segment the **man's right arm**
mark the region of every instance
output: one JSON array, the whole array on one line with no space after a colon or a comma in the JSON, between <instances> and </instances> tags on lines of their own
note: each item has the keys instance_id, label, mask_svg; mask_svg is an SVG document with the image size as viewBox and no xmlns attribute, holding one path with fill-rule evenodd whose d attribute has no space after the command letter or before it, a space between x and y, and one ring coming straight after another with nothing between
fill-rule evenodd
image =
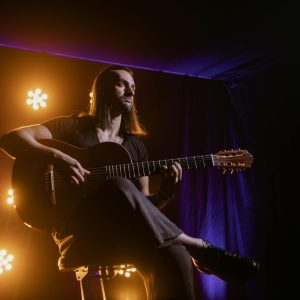
<instances>
[{"instance_id":1,"label":"man's right arm","mask_svg":"<svg viewBox=\"0 0 300 300\"><path fill-rule=\"evenodd\" d=\"M12 131L0 137L0 148L4 150L7 154L15 158L23 158L31 160L38 161L52 162L58 154L58 150L45 146L38 142L39 139L51 139L52 135L48 128L42 125L31 125L33 126L22 127Z\"/></svg>"},{"instance_id":2,"label":"man's right arm","mask_svg":"<svg viewBox=\"0 0 300 300\"><path fill-rule=\"evenodd\" d=\"M0 137L0 148L4 150L9 155L18 159L19 158L40 162L52 163L55 164L60 172L67 181L75 184L79 184L85 181L84 177L90 173L90 172L82 167L79 161L64 153L57 149L46 146L38 142L39 139L51 139L52 135L48 128L42 125L33 125L31 126L23 127L12 131Z\"/></svg>"}]
</instances>

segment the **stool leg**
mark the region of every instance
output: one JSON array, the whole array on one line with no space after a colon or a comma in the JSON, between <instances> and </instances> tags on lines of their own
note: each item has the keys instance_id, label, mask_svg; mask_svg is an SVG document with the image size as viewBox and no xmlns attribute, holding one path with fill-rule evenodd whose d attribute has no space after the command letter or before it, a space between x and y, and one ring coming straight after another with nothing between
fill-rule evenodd
<instances>
[{"instance_id":1,"label":"stool leg","mask_svg":"<svg viewBox=\"0 0 300 300\"><path fill-rule=\"evenodd\" d=\"M80 280L81 296L82 300L106 300L106 298L103 279L93 272L89 272Z\"/></svg>"}]
</instances>

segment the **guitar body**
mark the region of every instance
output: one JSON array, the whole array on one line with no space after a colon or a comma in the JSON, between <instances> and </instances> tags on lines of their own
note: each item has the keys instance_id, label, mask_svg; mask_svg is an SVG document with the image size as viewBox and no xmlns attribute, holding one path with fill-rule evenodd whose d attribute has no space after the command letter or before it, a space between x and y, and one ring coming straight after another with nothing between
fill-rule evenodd
<instances>
[{"instance_id":1,"label":"guitar body","mask_svg":"<svg viewBox=\"0 0 300 300\"><path fill-rule=\"evenodd\" d=\"M80 201L84 198L82 197L91 195L96 192L99 188L107 179L106 174L97 174L97 176L89 176L87 182L78 187L70 184L64 181L55 170L52 165L37 163L16 159L13 167L12 178L12 185L14 192L14 200L17 212L25 224L36 229L48 230L61 222L76 210ZM55 140L40 140L42 144L58 149L78 160L82 165L86 169L100 168L108 165L131 163L131 159L127 150L122 146L118 144L109 142L99 144L89 148L78 148L63 142Z\"/></svg>"}]
</instances>

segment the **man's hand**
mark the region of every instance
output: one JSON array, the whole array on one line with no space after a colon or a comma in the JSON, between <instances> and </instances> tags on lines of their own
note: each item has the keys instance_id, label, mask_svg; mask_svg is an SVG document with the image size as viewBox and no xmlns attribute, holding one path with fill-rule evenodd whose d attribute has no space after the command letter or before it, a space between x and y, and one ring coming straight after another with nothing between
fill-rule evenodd
<instances>
[{"instance_id":1,"label":"man's hand","mask_svg":"<svg viewBox=\"0 0 300 300\"><path fill-rule=\"evenodd\" d=\"M79 161L66 154L62 152L59 152L56 157L54 162L54 166L56 167L58 171L68 183L79 185L85 182L85 176L89 175L90 173L89 171L82 167L82 166Z\"/></svg>"},{"instance_id":2,"label":"man's hand","mask_svg":"<svg viewBox=\"0 0 300 300\"><path fill-rule=\"evenodd\" d=\"M173 197L176 189L182 178L182 169L180 164L176 162L174 162L171 166L167 167L166 165L162 166L162 179L159 192L158 194L160 198L164 199L168 199Z\"/></svg>"}]
</instances>

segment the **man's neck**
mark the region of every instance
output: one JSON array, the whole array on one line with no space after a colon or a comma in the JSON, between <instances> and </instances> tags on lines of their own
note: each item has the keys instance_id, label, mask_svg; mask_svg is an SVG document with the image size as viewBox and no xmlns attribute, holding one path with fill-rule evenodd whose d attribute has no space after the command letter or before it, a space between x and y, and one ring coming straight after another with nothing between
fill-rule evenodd
<instances>
[{"instance_id":1,"label":"man's neck","mask_svg":"<svg viewBox=\"0 0 300 300\"><path fill-rule=\"evenodd\" d=\"M108 124L99 124L101 123L96 124L96 128L99 141L101 142L105 141L109 141L121 143L123 139L123 135L120 131L121 126L122 114L111 119L111 122Z\"/></svg>"}]
</instances>

